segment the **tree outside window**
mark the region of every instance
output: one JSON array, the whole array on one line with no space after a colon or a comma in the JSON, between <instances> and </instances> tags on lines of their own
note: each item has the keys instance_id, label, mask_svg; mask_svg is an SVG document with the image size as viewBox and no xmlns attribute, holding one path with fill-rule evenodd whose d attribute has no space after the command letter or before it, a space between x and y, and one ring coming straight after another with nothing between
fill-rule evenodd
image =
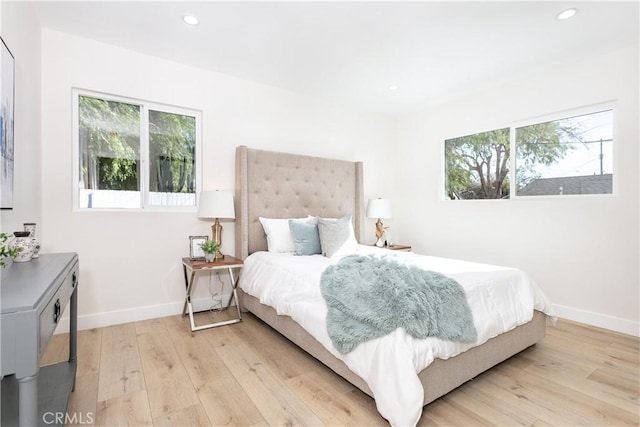
<instances>
[{"instance_id":1,"label":"tree outside window","mask_svg":"<svg viewBox=\"0 0 640 427\"><path fill-rule=\"evenodd\" d=\"M509 128L505 128L452 139L445 141L446 175L447 173L446 188L448 197L453 200L474 199L496 199L509 198L509 169L510 141Z\"/></svg>"},{"instance_id":2,"label":"tree outside window","mask_svg":"<svg viewBox=\"0 0 640 427\"><path fill-rule=\"evenodd\" d=\"M150 110L149 115L149 129L150 191L162 194L195 194L195 187L196 183L195 176L196 122L195 117Z\"/></svg>"},{"instance_id":3,"label":"tree outside window","mask_svg":"<svg viewBox=\"0 0 640 427\"><path fill-rule=\"evenodd\" d=\"M79 163L79 208L142 208L148 206L195 206L196 182L196 148L198 141L198 113L167 111L149 103L136 103L79 94L77 98L78 102L77 122Z\"/></svg>"}]
</instances>

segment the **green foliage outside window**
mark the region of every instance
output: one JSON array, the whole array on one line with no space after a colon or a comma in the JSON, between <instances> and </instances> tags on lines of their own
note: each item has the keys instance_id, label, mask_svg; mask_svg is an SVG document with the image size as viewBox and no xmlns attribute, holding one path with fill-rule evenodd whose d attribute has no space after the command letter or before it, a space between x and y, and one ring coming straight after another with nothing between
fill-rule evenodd
<instances>
[{"instance_id":1,"label":"green foliage outside window","mask_svg":"<svg viewBox=\"0 0 640 427\"><path fill-rule=\"evenodd\" d=\"M509 197L509 157L510 153L509 128L505 128L452 139L445 141L445 151L447 182L447 194L450 199L497 199Z\"/></svg>"},{"instance_id":2,"label":"green foliage outside window","mask_svg":"<svg viewBox=\"0 0 640 427\"><path fill-rule=\"evenodd\" d=\"M138 161L140 153L140 107L136 105L99 99L85 96L79 96L79 119L81 158L80 166L81 178L85 188L111 190L139 190L139 180Z\"/></svg>"},{"instance_id":3,"label":"green foliage outside window","mask_svg":"<svg viewBox=\"0 0 640 427\"><path fill-rule=\"evenodd\" d=\"M195 189L195 162L196 128L195 117L150 110L149 115L150 153L150 191L178 193L182 192L193 193Z\"/></svg>"},{"instance_id":4,"label":"green foliage outside window","mask_svg":"<svg viewBox=\"0 0 640 427\"><path fill-rule=\"evenodd\" d=\"M195 201L196 181L196 147L197 139L196 117L182 114L146 109L141 105L126 102L107 100L80 94L78 109L79 123L80 179L81 189L140 192L143 185L143 174L148 174L148 193L176 193L193 194ZM142 114L147 111L148 136L140 133L145 122ZM148 159L140 159L143 152L148 152Z\"/></svg>"}]
</instances>

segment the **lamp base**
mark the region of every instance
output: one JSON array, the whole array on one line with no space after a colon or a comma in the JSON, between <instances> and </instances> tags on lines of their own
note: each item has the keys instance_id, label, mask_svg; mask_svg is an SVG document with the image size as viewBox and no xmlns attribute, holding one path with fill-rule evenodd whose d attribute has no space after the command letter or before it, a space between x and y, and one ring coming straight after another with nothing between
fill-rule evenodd
<instances>
[{"instance_id":1,"label":"lamp base","mask_svg":"<svg viewBox=\"0 0 640 427\"><path fill-rule=\"evenodd\" d=\"M212 240L222 247L222 236L223 228L220 223L218 218L216 218L214 223L211 228L212 230ZM215 259L223 259L224 255L220 251L220 249L218 249L215 254Z\"/></svg>"},{"instance_id":2,"label":"lamp base","mask_svg":"<svg viewBox=\"0 0 640 427\"><path fill-rule=\"evenodd\" d=\"M384 226L379 217L375 225L376 227L375 235L377 240L377 241L382 239L384 235Z\"/></svg>"}]
</instances>

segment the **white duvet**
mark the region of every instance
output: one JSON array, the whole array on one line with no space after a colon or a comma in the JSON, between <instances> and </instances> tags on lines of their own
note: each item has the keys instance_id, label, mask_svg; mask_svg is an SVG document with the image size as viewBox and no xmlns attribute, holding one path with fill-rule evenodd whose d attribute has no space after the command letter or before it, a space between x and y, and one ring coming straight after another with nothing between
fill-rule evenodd
<instances>
[{"instance_id":1,"label":"white duvet","mask_svg":"<svg viewBox=\"0 0 640 427\"><path fill-rule=\"evenodd\" d=\"M321 294L319 283L321 274L327 266L337 263L340 258L327 258L320 255L306 256L279 253L257 252L246 258L241 274L239 286L247 293L258 298L261 303L273 307L278 314L290 316L336 357L344 361L351 370L365 380L374 395L378 411L394 426L415 426L421 415L423 403L423 389L417 374L437 358L446 359L454 356L531 320L535 309L551 315L551 305L536 284L523 272L516 269L449 259L423 256L408 252L396 252L360 245L358 254L376 254L394 257L398 262L440 272L458 281L465 290L478 334L478 341L469 345L435 338L415 339L400 328L385 336L362 344L346 355L340 354L333 346L326 329L326 303Z\"/></svg>"}]
</instances>

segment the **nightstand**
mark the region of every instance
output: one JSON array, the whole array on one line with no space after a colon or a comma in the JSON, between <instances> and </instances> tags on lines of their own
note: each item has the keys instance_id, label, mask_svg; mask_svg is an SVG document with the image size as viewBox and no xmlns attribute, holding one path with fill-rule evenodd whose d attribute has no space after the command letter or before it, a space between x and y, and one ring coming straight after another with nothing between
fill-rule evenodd
<instances>
[{"instance_id":1,"label":"nightstand","mask_svg":"<svg viewBox=\"0 0 640 427\"><path fill-rule=\"evenodd\" d=\"M412 247L407 245L396 245L398 244L389 246L382 247L390 250L406 252L410 252L412 251Z\"/></svg>"},{"instance_id":2,"label":"nightstand","mask_svg":"<svg viewBox=\"0 0 640 427\"><path fill-rule=\"evenodd\" d=\"M236 288L238 283L239 271L243 265L243 261L225 254L224 258L217 259L212 262L207 262L203 260L193 260L188 257L182 258L183 269L186 289L186 296L182 314L184 316L188 313L190 320L191 330L194 331L237 323L242 320L240 304L238 300ZM191 300L191 295L194 288L194 280L197 273L206 271L208 272L226 269L228 272L232 288L232 292L227 303L222 309L229 308L232 300L235 299L237 312L237 318L208 324L199 326L195 326L194 313ZM235 276L233 270L237 270Z\"/></svg>"},{"instance_id":3,"label":"nightstand","mask_svg":"<svg viewBox=\"0 0 640 427\"><path fill-rule=\"evenodd\" d=\"M412 247L407 245L401 245L395 244L397 245L385 246L379 247L382 249L386 249L390 250L406 252L410 252L412 251ZM369 245L372 246L377 247L379 246L373 245Z\"/></svg>"}]
</instances>

